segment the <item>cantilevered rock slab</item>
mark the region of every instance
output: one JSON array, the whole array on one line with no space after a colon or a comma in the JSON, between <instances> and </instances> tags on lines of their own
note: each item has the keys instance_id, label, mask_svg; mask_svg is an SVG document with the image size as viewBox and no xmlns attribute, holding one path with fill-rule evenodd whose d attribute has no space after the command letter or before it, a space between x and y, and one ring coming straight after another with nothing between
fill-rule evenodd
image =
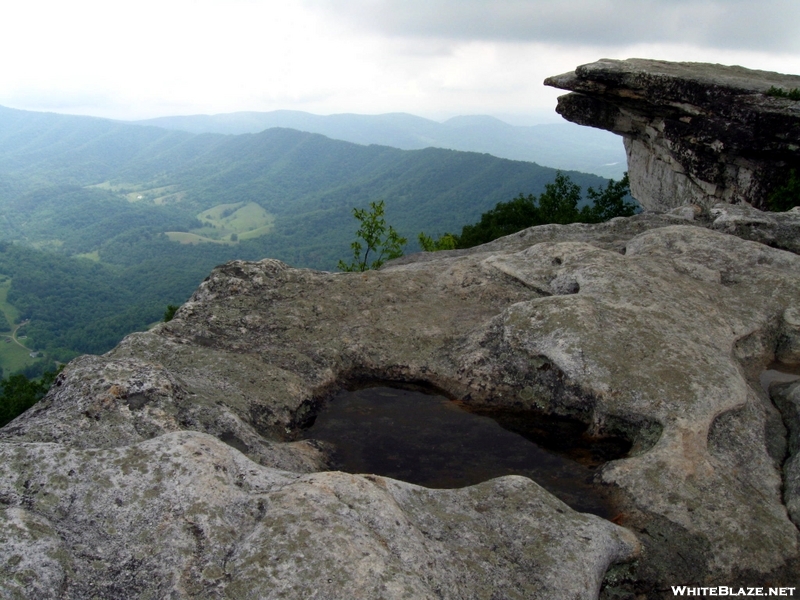
<instances>
[{"instance_id":1,"label":"cantilevered rock slab","mask_svg":"<svg viewBox=\"0 0 800 600\"><path fill-rule=\"evenodd\" d=\"M771 87L787 92L800 87L800 76L746 69L742 67L700 63L681 63L642 59L602 60L577 67L576 71L547 78L544 84L573 92L559 98L557 112L572 122L607 130L623 136L627 153L632 195L648 210L668 210L686 203L708 207L719 202L736 203L746 202L762 210L771 191L786 180L790 169L800 167L800 101L767 95Z\"/></svg>"}]
</instances>

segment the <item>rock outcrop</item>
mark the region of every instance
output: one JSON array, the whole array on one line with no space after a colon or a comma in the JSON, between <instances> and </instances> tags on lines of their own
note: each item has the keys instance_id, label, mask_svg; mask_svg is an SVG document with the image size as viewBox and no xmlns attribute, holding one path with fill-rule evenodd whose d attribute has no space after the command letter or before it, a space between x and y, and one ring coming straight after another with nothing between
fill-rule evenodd
<instances>
[{"instance_id":1,"label":"rock outcrop","mask_svg":"<svg viewBox=\"0 0 800 600\"><path fill-rule=\"evenodd\" d=\"M597 225L539 226L468 251L412 255L375 272L335 274L290 268L279 261L235 262L216 268L170 323L128 337L108 355L82 357L69 364L44 400L0 431L0 596L15 598L565 598L672 597L668 585L793 585L800 576L797 393L781 389L781 413L757 383L760 371L775 359L800 363L800 255L713 229L720 217L782 243L800 211L772 216L758 228L744 226L760 214L720 206L714 216L689 209L663 215L645 214ZM459 490L432 490L370 474L356 475L328 471L329 447L296 436L340 385L364 377L432 384L472 408L498 407L578 417L597 435L623 435L634 444L629 456L606 464L596 476L619 510L614 522L575 512L529 479L511 475Z\"/></svg>"},{"instance_id":2,"label":"rock outcrop","mask_svg":"<svg viewBox=\"0 0 800 600\"><path fill-rule=\"evenodd\" d=\"M709 207L719 202L738 204L744 202L762 210L771 191L786 181L790 168L800 168L800 101L765 94L772 87L788 92L800 87L800 76L750 70L741 67L694 63L679 63L639 59L617 60L604 59L578 68L573 72L548 78L544 84L574 92L559 98L557 111L570 121L611 131L624 137L632 195L648 210L668 210L687 203Z\"/></svg>"}]
</instances>

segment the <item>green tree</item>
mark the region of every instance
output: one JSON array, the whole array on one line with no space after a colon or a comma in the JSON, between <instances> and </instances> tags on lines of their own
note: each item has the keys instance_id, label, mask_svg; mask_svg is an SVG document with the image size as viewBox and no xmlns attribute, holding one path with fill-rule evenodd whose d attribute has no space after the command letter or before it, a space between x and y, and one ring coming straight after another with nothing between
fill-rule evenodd
<instances>
[{"instance_id":1,"label":"green tree","mask_svg":"<svg viewBox=\"0 0 800 600\"><path fill-rule=\"evenodd\" d=\"M525 196L521 193L517 197L508 202L500 202L492 209L482 214L480 219L477 223L463 226L461 234L457 238L457 248L464 248L473 247L516 232L528 227L541 224L536 198L532 195Z\"/></svg>"},{"instance_id":2,"label":"green tree","mask_svg":"<svg viewBox=\"0 0 800 600\"><path fill-rule=\"evenodd\" d=\"M377 269L387 260L397 258L403 255L403 248L407 242L406 238L400 236L392 226L387 226L384 217L385 206L383 200L376 202L370 202L370 210L354 208L353 213L360 226L356 234L358 239L351 243L354 260L348 265L343 260L339 260L338 265L339 269L346 272L361 272L371 269Z\"/></svg>"},{"instance_id":3,"label":"green tree","mask_svg":"<svg viewBox=\"0 0 800 600\"><path fill-rule=\"evenodd\" d=\"M769 90L766 93L766 95L776 97L784 98L796 101L800 101L800 88L795 88L788 90L771 86Z\"/></svg>"},{"instance_id":4,"label":"green tree","mask_svg":"<svg viewBox=\"0 0 800 600\"><path fill-rule=\"evenodd\" d=\"M610 181L605 189L600 190L588 189L587 194L592 203L578 210L578 205L582 197L581 188L566 175L558 173L554 181L545 185L545 190L538 198L530 194L526 196L521 194L509 202L499 203L492 209L481 215L480 222L464 226L460 235L454 237L456 248L467 248L482 244L533 226L553 223L566 224L577 222L597 223L619 216L630 216L636 212L636 204L629 202L629 183L627 174L619 181Z\"/></svg>"},{"instance_id":5,"label":"green tree","mask_svg":"<svg viewBox=\"0 0 800 600\"><path fill-rule=\"evenodd\" d=\"M169 304L164 314L163 322L168 322L173 319L175 314L179 307L180 306Z\"/></svg>"},{"instance_id":6,"label":"green tree","mask_svg":"<svg viewBox=\"0 0 800 600\"><path fill-rule=\"evenodd\" d=\"M794 207L800 205L800 177L798 177L796 169L790 169L785 183L777 188L768 196L767 205L770 211L781 212L789 210Z\"/></svg>"},{"instance_id":7,"label":"green tree","mask_svg":"<svg viewBox=\"0 0 800 600\"><path fill-rule=\"evenodd\" d=\"M638 207L633 202L629 202L630 192L628 173L626 172L620 181L610 180L604 190L597 191L589 186L587 193L593 204L587 208L587 221L597 223L606 221L619 216L627 217L634 215Z\"/></svg>"},{"instance_id":8,"label":"green tree","mask_svg":"<svg viewBox=\"0 0 800 600\"><path fill-rule=\"evenodd\" d=\"M420 245L424 251L431 252L445 250L451 250L457 248L457 237L449 233L445 233L435 240L431 237L426 235L424 232L420 232L418 238Z\"/></svg>"},{"instance_id":9,"label":"green tree","mask_svg":"<svg viewBox=\"0 0 800 600\"><path fill-rule=\"evenodd\" d=\"M39 401L47 392L53 383L56 377L63 367L44 373L39 380L29 379L23 374L12 375L0 381L0 427L5 425Z\"/></svg>"},{"instance_id":10,"label":"green tree","mask_svg":"<svg viewBox=\"0 0 800 600\"><path fill-rule=\"evenodd\" d=\"M538 213L537 217L540 224L554 223L559 224L567 224L581 221L581 214L578 208L578 204L582 197L582 192L580 186L571 181L569 177L560 172L558 172L553 182L545 185L545 190L538 198Z\"/></svg>"}]
</instances>

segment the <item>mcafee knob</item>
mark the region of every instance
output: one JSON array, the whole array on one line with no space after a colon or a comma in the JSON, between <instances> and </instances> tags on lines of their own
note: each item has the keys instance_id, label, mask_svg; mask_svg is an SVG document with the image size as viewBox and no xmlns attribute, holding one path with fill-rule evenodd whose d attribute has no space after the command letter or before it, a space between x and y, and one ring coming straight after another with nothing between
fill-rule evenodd
<instances>
[{"instance_id":1,"label":"mcafee knob","mask_svg":"<svg viewBox=\"0 0 800 600\"><path fill-rule=\"evenodd\" d=\"M800 102L766 93L773 87L788 92L800 87L800 76L746 69L742 67L700 63L681 63L642 59L614 60L604 59L579 67L573 72L545 79L545 85L572 91L558 99L557 112L569 121L606 130L624 136L632 194L648 210L665 210L689 203L709 207L718 202L747 203L763 210L770 192L785 181L789 170L800 165Z\"/></svg>"}]
</instances>

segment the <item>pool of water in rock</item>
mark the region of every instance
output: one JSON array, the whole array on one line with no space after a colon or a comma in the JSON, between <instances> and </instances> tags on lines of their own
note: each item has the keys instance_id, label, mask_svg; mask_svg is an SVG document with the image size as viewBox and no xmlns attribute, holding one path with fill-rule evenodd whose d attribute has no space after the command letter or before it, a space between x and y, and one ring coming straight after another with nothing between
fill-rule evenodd
<instances>
[{"instance_id":1,"label":"pool of water in rock","mask_svg":"<svg viewBox=\"0 0 800 600\"><path fill-rule=\"evenodd\" d=\"M790 365L778 362L774 362L768 366L760 375L760 383L765 392L769 395L769 385L774 382L781 383L791 382L800 380L800 365Z\"/></svg>"},{"instance_id":2,"label":"pool of water in rock","mask_svg":"<svg viewBox=\"0 0 800 600\"><path fill-rule=\"evenodd\" d=\"M626 455L631 445L620 439L593 440L584 434L585 426L569 419L535 417L529 413L493 411L490 416L471 413L447 398L418 390L382 386L343 391L333 396L304 433L303 438L323 440L334 445L333 468L347 472L377 474L432 488L457 488L475 484L500 476L513 474L529 477L576 510L610 518L616 514L605 491L593 481L597 468L608 460Z\"/></svg>"}]
</instances>

